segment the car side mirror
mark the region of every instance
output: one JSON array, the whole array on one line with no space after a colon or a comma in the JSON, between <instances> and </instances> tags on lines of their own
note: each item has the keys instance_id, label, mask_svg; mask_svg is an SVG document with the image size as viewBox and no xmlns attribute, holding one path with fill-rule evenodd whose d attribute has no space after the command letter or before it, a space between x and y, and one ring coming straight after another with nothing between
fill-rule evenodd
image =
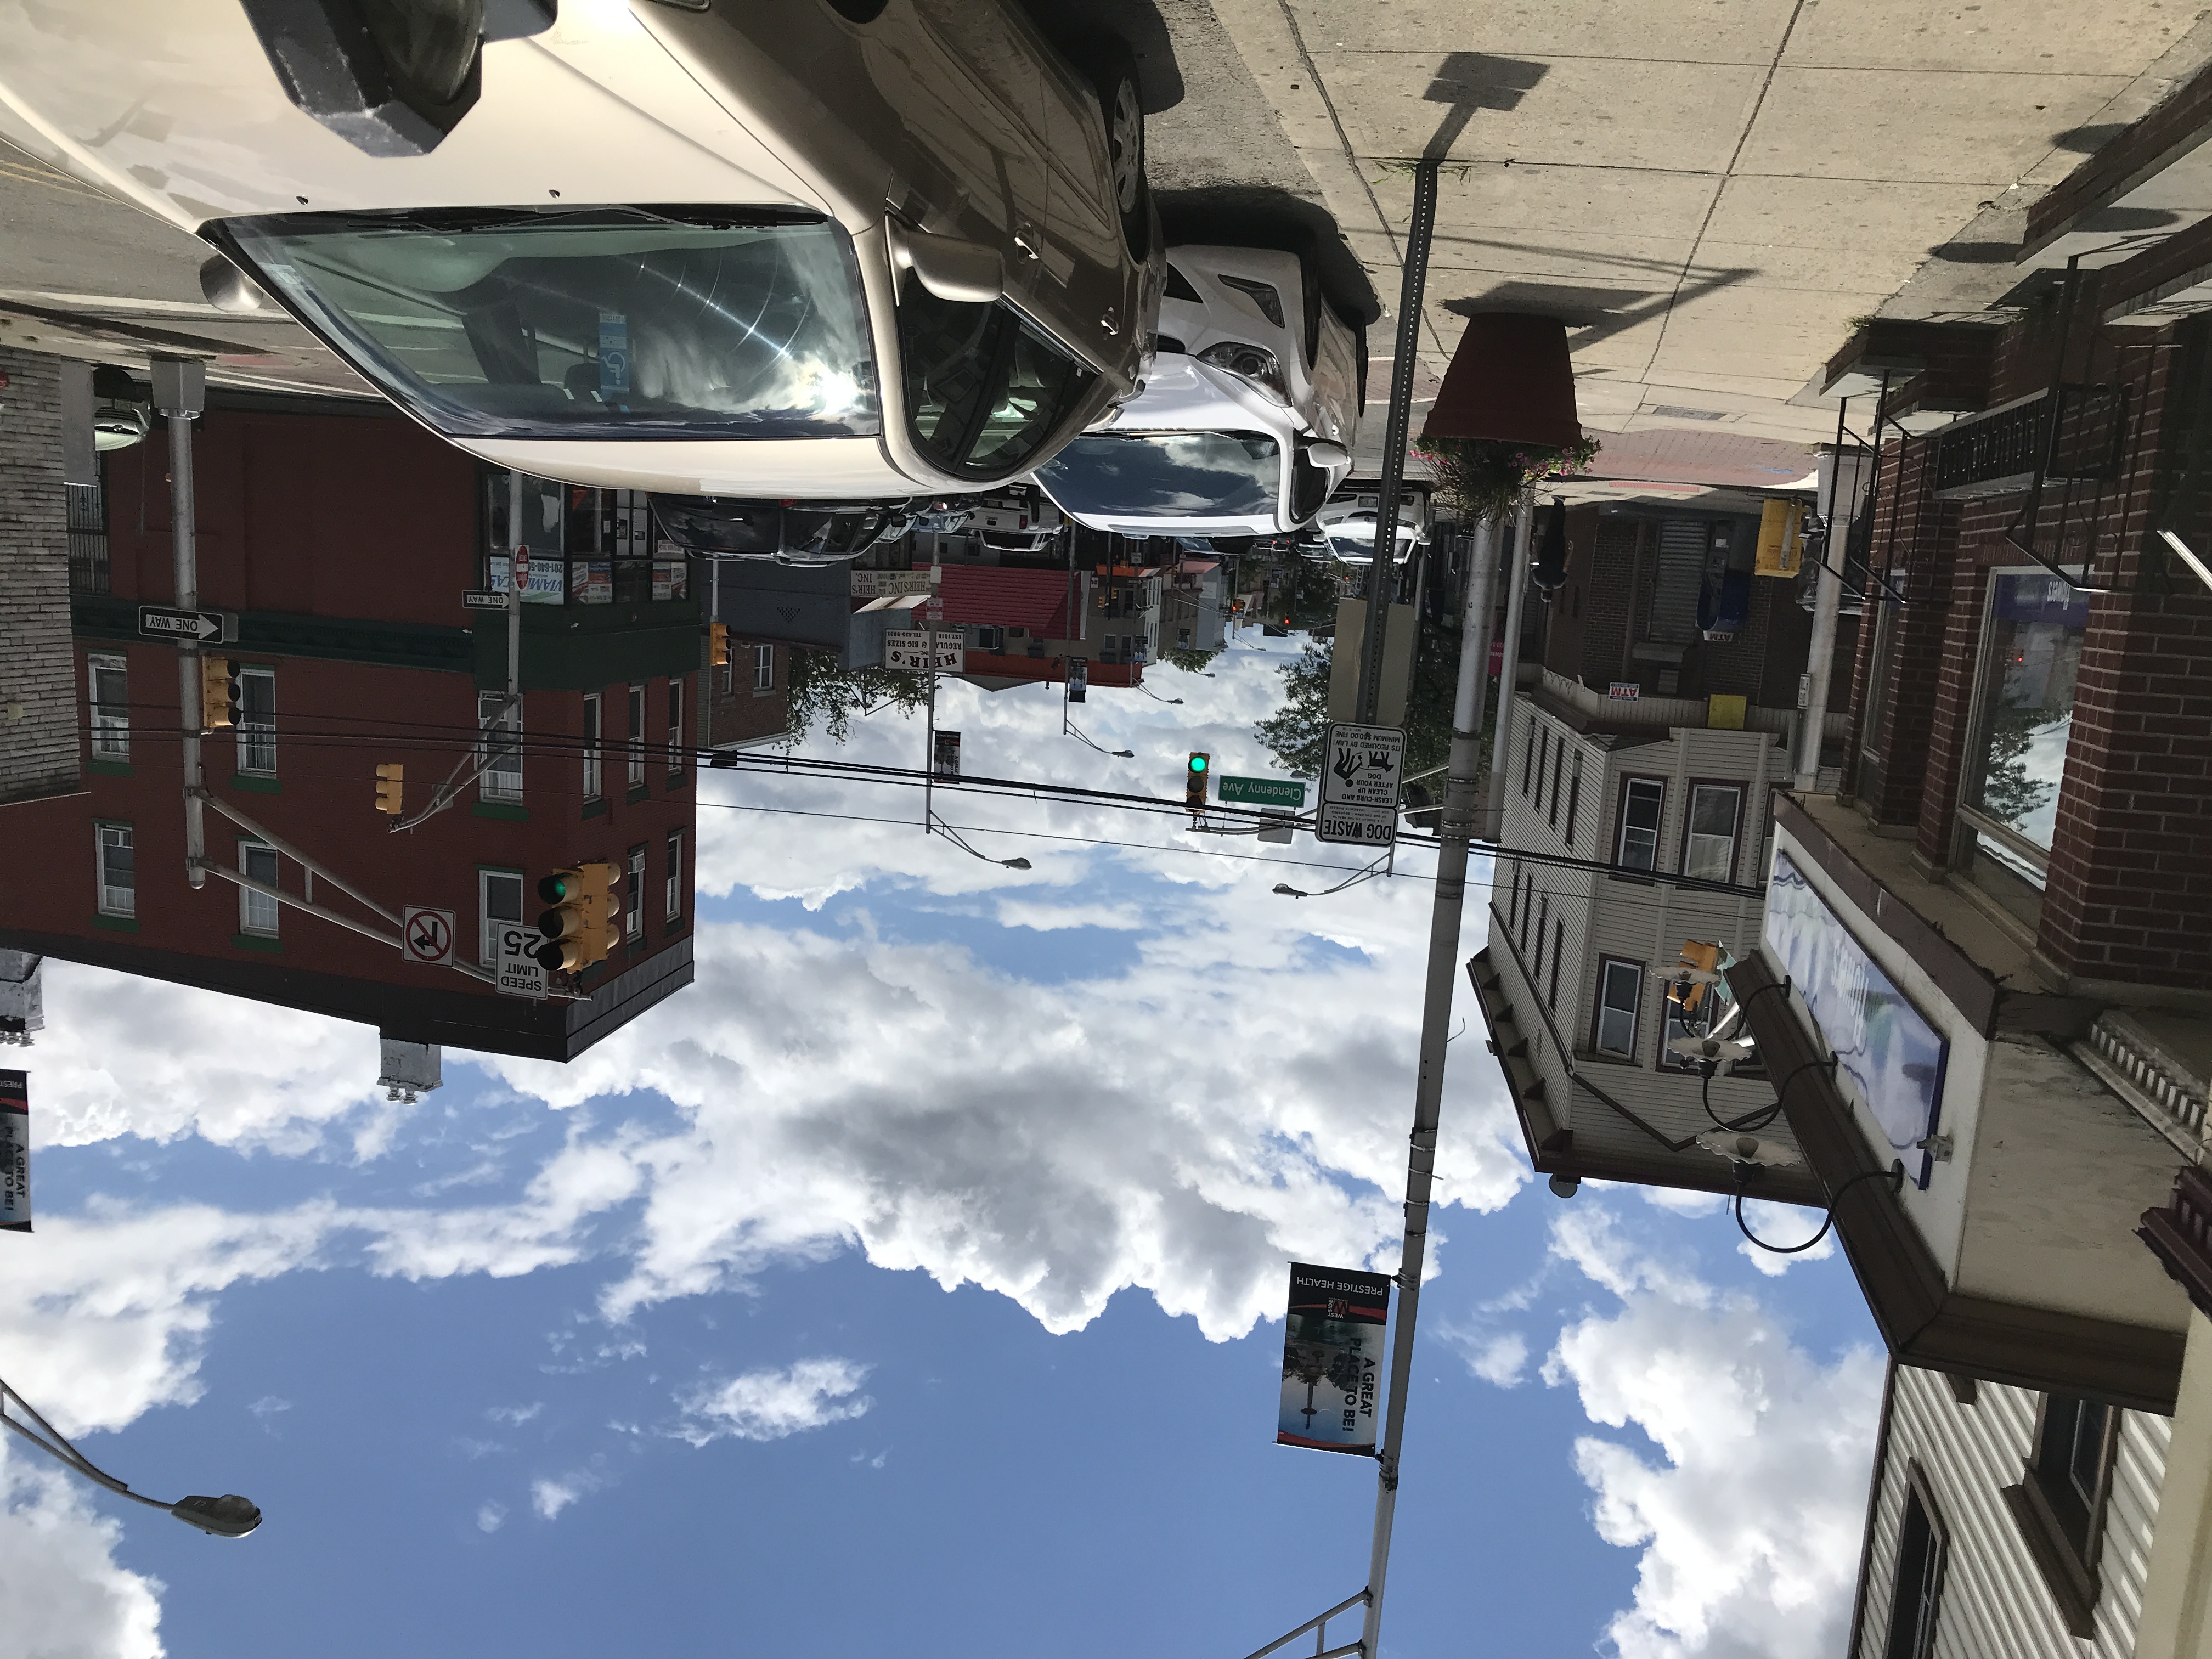
<instances>
[{"instance_id":1,"label":"car side mirror","mask_svg":"<svg viewBox=\"0 0 2212 1659\"><path fill-rule=\"evenodd\" d=\"M1346 448L1334 442L1316 441L1305 446L1305 456L1309 463L1317 467L1327 468L1349 465L1351 458Z\"/></svg>"},{"instance_id":2,"label":"car side mirror","mask_svg":"<svg viewBox=\"0 0 2212 1659\"><path fill-rule=\"evenodd\" d=\"M1003 260L999 250L961 239L910 229L894 222L887 224L887 237L894 266L899 270L912 270L922 287L933 295L948 302L988 304L999 301L1005 289Z\"/></svg>"}]
</instances>

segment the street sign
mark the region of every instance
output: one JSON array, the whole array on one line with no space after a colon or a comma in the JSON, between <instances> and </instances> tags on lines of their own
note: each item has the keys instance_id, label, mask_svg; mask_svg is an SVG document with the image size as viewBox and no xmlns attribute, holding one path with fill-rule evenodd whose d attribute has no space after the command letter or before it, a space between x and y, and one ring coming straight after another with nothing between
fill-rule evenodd
<instances>
[{"instance_id":1,"label":"street sign","mask_svg":"<svg viewBox=\"0 0 2212 1659\"><path fill-rule=\"evenodd\" d=\"M1386 1275L1292 1263L1291 1268L1277 1443L1371 1456L1376 1443L1382 1362L1392 1280Z\"/></svg>"},{"instance_id":2,"label":"street sign","mask_svg":"<svg viewBox=\"0 0 2212 1659\"><path fill-rule=\"evenodd\" d=\"M532 953L546 942L540 931L514 923L501 923L496 941L497 974L495 989L501 994L541 1000L546 996L545 969Z\"/></svg>"},{"instance_id":3,"label":"street sign","mask_svg":"<svg viewBox=\"0 0 2212 1659\"><path fill-rule=\"evenodd\" d=\"M404 909L400 945L408 961L426 965L449 965L453 958L454 911L410 905Z\"/></svg>"},{"instance_id":4,"label":"street sign","mask_svg":"<svg viewBox=\"0 0 2212 1659\"><path fill-rule=\"evenodd\" d=\"M1066 659L1066 701L1077 704L1086 703L1089 659L1079 656Z\"/></svg>"},{"instance_id":5,"label":"street sign","mask_svg":"<svg viewBox=\"0 0 2212 1659\"><path fill-rule=\"evenodd\" d=\"M203 645L226 643L225 619L222 613L142 605L138 609L138 632L142 637L186 641Z\"/></svg>"},{"instance_id":6,"label":"street sign","mask_svg":"<svg viewBox=\"0 0 2212 1659\"><path fill-rule=\"evenodd\" d=\"M1305 802L1305 784L1300 781L1248 778L1223 774L1219 778L1218 801L1225 805L1240 804L1303 809Z\"/></svg>"},{"instance_id":7,"label":"street sign","mask_svg":"<svg viewBox=\"0 0 2212 1659\"><path fill-rule=\"evenodd\" d=\"M1256 840L1261 843L1291 844L1294 841L1295 821L1289 813L1271 811L1263 814L1267 824L1256 832Z\"/></svg>"},{"instance_id":8,"label":"street sign","mask_svg":"<svg viewBox=\"0 0 2212 1659\"><path fill-rule=\"evenodd\" d=\"M505 609L507 605L507 596L506 592L480 590L465 590L463 594L463 602L465 608L478 609Z\"/></svg>"},{"instance_id":9,"label":"street sign","mask_svg":"<svg viewBox=\"0 0 2212 1659\"><path fill-rule=\"evenodd\" d=\"M890 629L884 634L884 665L889 670L915 672L959 672L964 663L963 637L956 632L935 633L920 629Z\"/></svg>"},{"instance_id":10,"label":"street sign","mask_svg":"<svg viewBox=\"0 0 2212 1659\"><path fill-rule=\"evenodd\" d=\"M0 1070L0 1231L33 1231L28 1185L29 1137L27 1073L19 1070Z\"/></svg>"},{"instance_id":11,"label":"street sign","mask_svg":"<svg viewBox=\"0 0 2212 1659\"><path fill-rule=\"evenodd\" d=\"M854 569L851 573L853 597L865 599L926 594L931 588L931 570L886 570Z\"/></svg>"},{"instance_id":12,"label":"street sign","mask_svg":"<svg viewBox=\"0 0 2212 1659\"><path fill-rule=\"evenodd\" d=\"M934 774L939 779L957 780L960 775L961 733L957 731L939 730L934 734L933 764Z\"/></svg>"},{"instance_id":13,"label":"street sign","mask_svg":"<svg viewBox=\"0 0 2212 1659\"><path fill-rule=\"evenodd\" d=\"M1382 848L1395 844L1397 807L1405 737L1402 728L1332 723L1329 727L1316 836L1319 842Z\"/></svg>"}]
</instances>

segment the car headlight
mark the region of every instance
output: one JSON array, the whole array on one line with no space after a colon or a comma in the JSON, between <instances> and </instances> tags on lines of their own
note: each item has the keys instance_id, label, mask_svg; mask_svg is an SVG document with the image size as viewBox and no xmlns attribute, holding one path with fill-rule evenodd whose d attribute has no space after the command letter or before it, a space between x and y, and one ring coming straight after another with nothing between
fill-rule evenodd
<instances>
[{"instance_id":1,"label":"car headlight","mask_svg":"<svg viewBox=\"0 0 2212 1659\"><path fill-rule=\"evenodd\" d=\"M1275 354L1255 345L1237 342L1220 342L1199 353L1199 361L1244 380L1273 400L1288 407L1289 398L1280 364Z\"/></svg>"}]
</instances>

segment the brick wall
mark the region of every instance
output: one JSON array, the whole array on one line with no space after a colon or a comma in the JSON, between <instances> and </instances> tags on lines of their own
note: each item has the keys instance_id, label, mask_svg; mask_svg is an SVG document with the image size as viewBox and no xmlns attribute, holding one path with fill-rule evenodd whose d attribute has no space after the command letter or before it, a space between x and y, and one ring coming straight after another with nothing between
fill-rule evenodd
<instances>
[{"instance_id":1,"label":"brick wall","mask_svg":"<svg viewBox=\"0 0 2212 1659\"><path fill-rule=\"evenodd\" d=\"M729 690L724 691L724 672L716 668L708 670L708 745L717 746L778 736L788 729L790 719L789 671L791 647L733 635L730 641ZM765 690L757 686L757 649L760 644L769 644L772 654L772 686Z\"/></svg>"},{"instance_id":2,"label":"brick wall","mask_svg":"<svg viewBox=\"0 0 2212 1659\"><path fill-rule=\"evenodd\" d=\"M59 372L57 359L0 349L0 370L9 382L0 392L0 803L30 800L75 792L79 787L78 696L71 651Z\"/></svg>"}]
</instances>

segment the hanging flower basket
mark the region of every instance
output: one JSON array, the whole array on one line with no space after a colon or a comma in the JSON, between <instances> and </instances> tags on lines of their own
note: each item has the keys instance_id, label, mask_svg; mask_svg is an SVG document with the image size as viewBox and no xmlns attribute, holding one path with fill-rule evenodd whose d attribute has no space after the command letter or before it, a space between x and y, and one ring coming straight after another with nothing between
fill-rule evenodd
<instances>
[{"instance_id":1,"label":"hanging flower basket","mask_svg":"<svg viewBox=\"0 0 2212 1659\"><path fill-rule=\"evenodd\" d=\"M1524 489L1547 477L1588 468L1599 447L1579 427L1565 328L1556 318L1492 312L1470 318L1414 449L1434 465L1442 491L1456 498L1464 510L1476 515L1508 511Z\"/></svg>"}]
</instances>

